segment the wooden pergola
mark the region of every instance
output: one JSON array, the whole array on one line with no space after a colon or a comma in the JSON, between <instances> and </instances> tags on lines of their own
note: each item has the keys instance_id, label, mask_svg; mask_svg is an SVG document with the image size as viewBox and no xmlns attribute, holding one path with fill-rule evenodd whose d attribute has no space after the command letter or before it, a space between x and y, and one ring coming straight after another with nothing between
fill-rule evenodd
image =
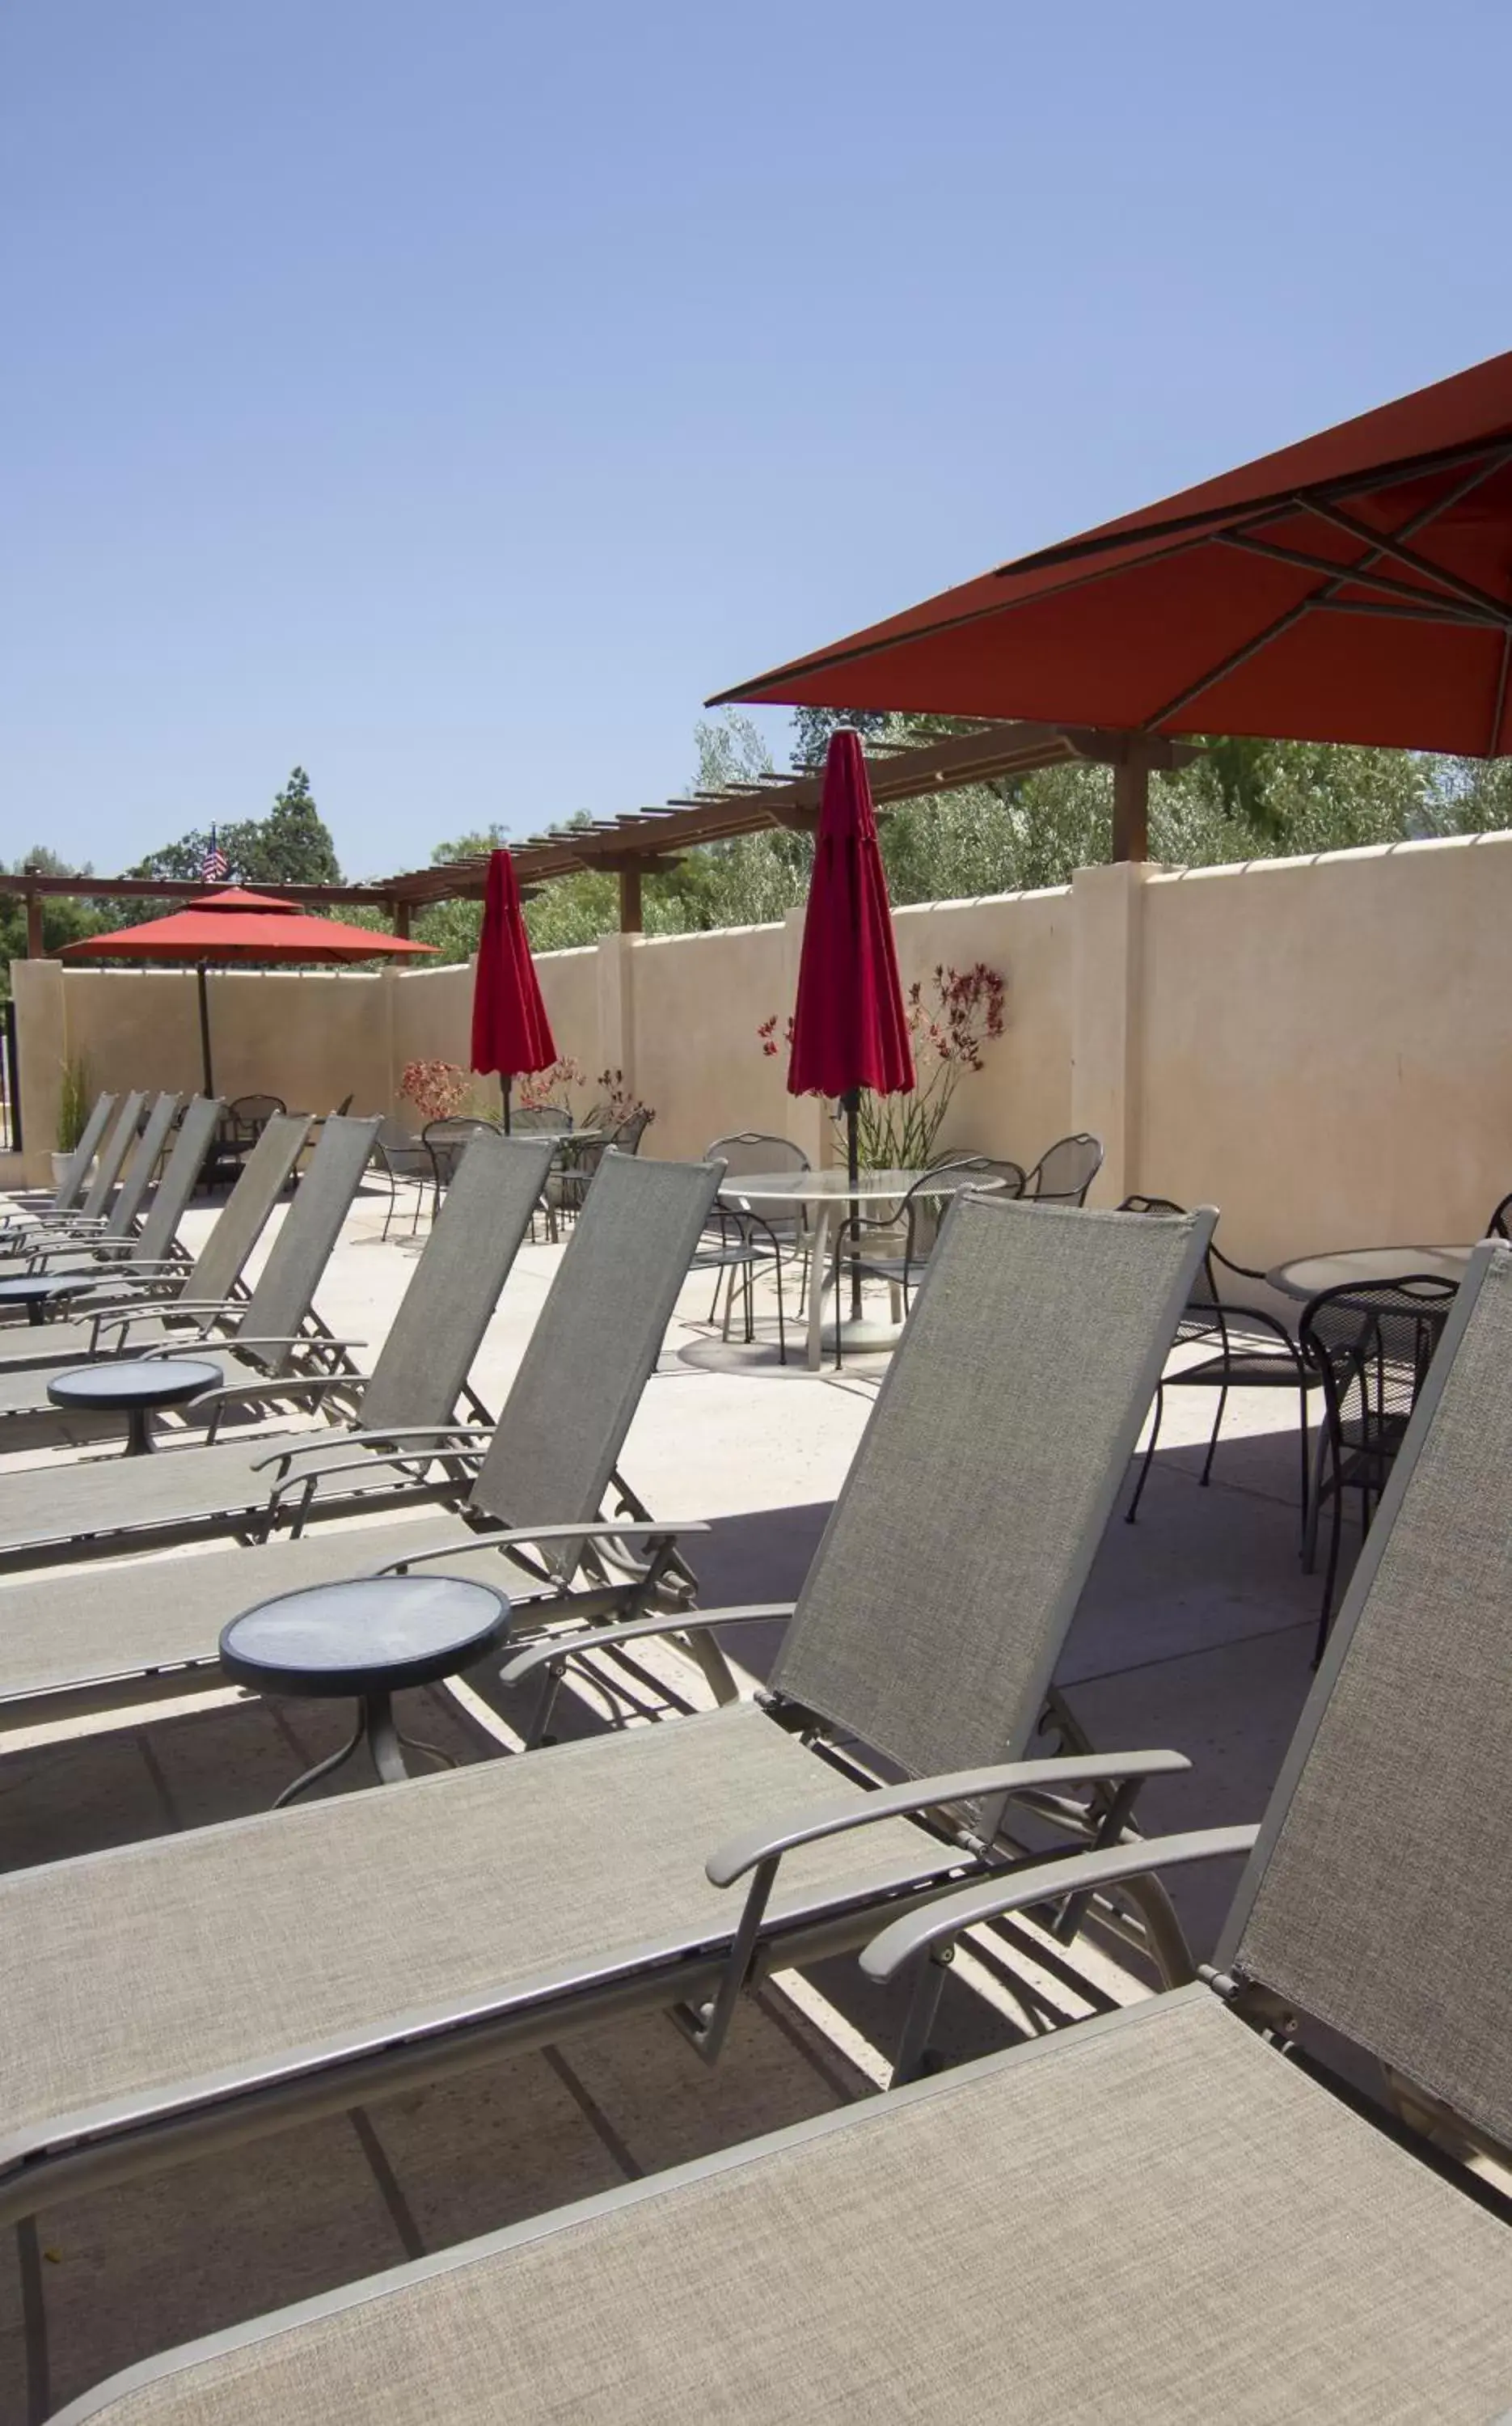
<instances>
[{"instance_id":1,"label":"wooden pergola","mask_svg":"<svg viewBox=\"0 0 1512 2426\"><path fill-rule=\"evenodd\" d=\"M535 889L562 876L595 869L618 876L620 930L640 931L644 878L669 871L689 849L764 830L812 831L817 820L822 776L818 768L763 774L589 824L554 829L509 845L522 889ZM1198 753L1192 746L1148 736L1028 722L995 722L922 744L871 743L867 753L874 798L881 808L973 784L1014 777L1054 765L1086 763L1110 766L1114 784L1113 859L1142 860L1147 856L1150 773L1175 768ZM483 898L487 876L487 853L365 882L327 884L261 883L257 889L307 908L363 905L383 911L397 935L408 936L414 914L444 899ZM49 898L189 900L221 888L202 882L134 877L58 876L29 870L0 877L0 893L26 901L28 958L42 955L42 903Z\"/></svg>"},{"instance_id":2,"label":"wooden pergola","mask_svg":"<svg viewBox=\"0 0 1512 2426\"><path fill-rule=\"evenodd\" d=\"M809 832L817 824L822 770L806 768L756 776L583 826L556 829L509 844L521 885L535 888L567 874L597 869L619 876L620 930L641 930L643 880L672 868L688 849L774 828ZM997 722L922 744L869 743L867 752L873 796L880 808L981 782L1014 777L1054 765L1089 763L1110 766L1114 779L1113 858L1142 861L1148 853L1148 782L1151 771L1173 768L1199 753L1192 747L1160 738L1047 724ZM431 865L390 881L384 889L408 918L412 910L447 898L482 897L486 881L487 856Z\"/></svg>"}]
</instances>

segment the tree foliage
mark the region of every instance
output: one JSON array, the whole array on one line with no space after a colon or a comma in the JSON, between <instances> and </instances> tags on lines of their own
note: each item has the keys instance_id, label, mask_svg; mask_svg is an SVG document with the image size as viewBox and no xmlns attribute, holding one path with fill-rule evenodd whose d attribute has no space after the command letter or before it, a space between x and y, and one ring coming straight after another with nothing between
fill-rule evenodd
<instances>
[{"instance_id":1,"label":"tree foliage","mask_svg":"<svg viewBox=\"0 0 1512 2426\"><path fill-rule=\"evenodd\" d=\"M90 866L74 867L45 846L37 844L7 865L0 864L0 1000L9 996L9 961L26 957L26 910L24 897L3 892L3 873L88 876L93 872ZM70 944L103 930L114 921L94 901L66 897L44 897L42 903L43 951L50 957Z\"/></svg>"},{"instance_id":2,"label":"tree foliage","mask_svg":"<svg viewBox=\"0 0 1512 2426\"><path fill-rule=\"evenodd\" d=\"M214 829L214 837L228 863L229 881L249 886L284 883L318 884L341 882L341 870L331 835L318 813L306 770L296 766L265 817L232 821ZM129 872L136 876L180 879L198 884L212 838L212 829L194 829L153 852Z\"/></svg>"}]
</instances>

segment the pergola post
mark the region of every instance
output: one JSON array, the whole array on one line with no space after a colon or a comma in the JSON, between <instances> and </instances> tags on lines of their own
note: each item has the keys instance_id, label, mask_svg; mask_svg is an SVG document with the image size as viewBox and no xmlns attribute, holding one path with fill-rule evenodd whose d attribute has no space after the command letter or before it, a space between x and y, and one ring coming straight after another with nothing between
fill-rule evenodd
<instances>
[{"instance_id":1,"label":"pergola post","mask_svg":"<svg viewBox=\"0 0 1512 2426\"><path fill-rule=\"evenodd\" d=\"M44 956L43 904L40 896L30 890L25 897L26 915L26 952L29 959L39 959Z\"/></svg>"},{"instance_id":2,"label":"pergola post","mask_svg":"<svg viewBox=\"0 0 1512 2426\"><path fill-rule=\"evenodd\" d=\"M622 932L641 932L643 924L641 869L638 864L630 863L620 865L618 876L619 893L619 928Z\"/></svg>"},{"instance_id":3,"label":"pergola post","mask_svg":"<svg viewBox=\"0 0 1512 2426\"><path fill-rule=\"evenodd\" d=\"M395 898L392 904L393 932L397 939L407 940L410 939L410 923L411 914L410 901L405 898Z\"/></svg>"},{"instance_id":4,"label":"pergola post","mask_svg":"<svg viewBox=\"0 0 1512 2426\"><path fill-rule=\"evenodd\" d=\"M1138 742L1130 740L1126 753L1115 763L1113 770L1114 797L1113 801L1112 861L1144 863L1148 858L1148 817L1150 768L1148 755Z\"/></svg>"}]
</instances>

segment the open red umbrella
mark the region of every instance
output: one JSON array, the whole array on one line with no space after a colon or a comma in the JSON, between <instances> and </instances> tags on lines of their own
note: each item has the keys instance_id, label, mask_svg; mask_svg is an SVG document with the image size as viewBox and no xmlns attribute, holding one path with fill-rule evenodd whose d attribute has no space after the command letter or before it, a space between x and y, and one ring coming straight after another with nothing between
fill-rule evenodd
<instances>
[{"instance_id":1,"label":"open red umbrella","mask_svg":"<svg viewBox=\"0 0 1512 2426\"><path fill-rule=\"evenodd\" d=\"M209 966L346 962L374 958L432 955L432 946L304 914L275 898L233 887L197 899L189 907L154 921L83 940L65 947L61 957L75 960L185 963L197 965L203 1086L206 1096L214 1093L206 971Z\"/></svg>"},{"instance_id":2,"label":"open red umbrella","mask_svg":"<svg viewBox=\"0 0 1512 2426\"><path fill-rule=\"evenodd\" d=\"M523 917L521 898L512 858L506 849L491 854L473 1003L472 1067L480 1074L497 1073L502 1078L506 1129L510 1127L512 1078L551 1067L558 1056L537 977Z\"/></svg>"},{"instance_id":3,"label":"open red umbrella","mask_svg":"<svg viewBox=\"0 0 1512 2426\"><path fill-rule=\"evenodd\" d=\"M858 1175L858 1113L861 1089L886 1095L913 1090L915 1075L895 953L889 900L864 755L856 731L843 727L830 736L801 951L787 1083L789 1093L817 1093L840 1098L846 1119L847 1175L853 1183ZM852 1262L852 1314L860 1316L860 1269Z\"/></svg>"},{"instance_id":4,"label":"open red umbrella","mask_svg":"<svg viewBox=\"0 0 1512 2426\"><path fill-rule=\"evenodd\" d=\"M1512 747L1512 356L1510 352L1065 543L1008 564L725 693L722 698L1035 719L1165 735L1216 733L1501 755Z\"/></svg>"}]
</instances>

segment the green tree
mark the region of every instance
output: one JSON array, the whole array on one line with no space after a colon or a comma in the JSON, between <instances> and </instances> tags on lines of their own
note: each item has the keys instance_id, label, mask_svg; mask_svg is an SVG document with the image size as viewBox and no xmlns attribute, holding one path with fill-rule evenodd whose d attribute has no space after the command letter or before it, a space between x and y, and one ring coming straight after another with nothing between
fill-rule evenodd
<instances>
[{"instance_id":1,"label":"green tree","mask_svg":"<svg viewBox=\"0 0 1512 2426\"><path fill-rule=\"evenodd\" d=\"M9 997L9 962L26 957L26 914L24 896L4 893L3 873L90 876L91 866L73 867L46 847L37 844L6 868L0 863L0 1000ZM43 950L51 957L67 945L103 930L115 922L100 905L89 899L66 897L44 897L42 906Z\"/></svg>"},{"instance_id":2,"label":"green tree","mask_svg":"<svg viewBox=\"0 0 1512 2426\"><path fill-rule=\"evenodd\" d=\"M296 766L265 818L230 821L214 829L214 838L227 860L230 881L251 886L288 883L314 884L341 882L341 870L330 833L320 817L304 768ZM147 856L130 874L200 882L204 860L212 841L212 829L194 829Z\"/></svg>"}]
</instances>

